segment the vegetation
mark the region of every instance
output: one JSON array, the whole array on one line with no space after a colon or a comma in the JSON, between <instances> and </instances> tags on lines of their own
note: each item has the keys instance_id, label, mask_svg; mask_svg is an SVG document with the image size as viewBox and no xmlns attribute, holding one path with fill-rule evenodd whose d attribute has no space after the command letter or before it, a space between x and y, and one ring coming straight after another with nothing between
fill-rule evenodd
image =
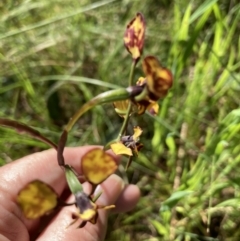
<instances>
[{"instance_id":1,"label":"vegetation","mask_svg":"<svg viewBox=\"0 0 240 241\"><path fill-rule=\"evenodd\" d=\"M155 117L146 114L134 117L131 121L132 128L138 122L144 130L140 140L145 145L137 160L133 162L124 179L139 186L142 192L142 197L136 209L129 213L111 217L109 232L106 240L167 240L239 240L240 184L239 174L240 150L240 102L239 98L240 82L240 38L240 3L236 0L229 1L213 0L197 1L117 0L93 1L89 0L15 1L9 0L0 4L0 59L1 63L0 76L0 116L20 121L35 128L54 142L58 141L65 124L77 109L94 96L105 90L128 85L128 78L131 61L127 52L123 46L123 34L127 23L138 11L144 15L147 23L147 31L145 42L144 55L153 54L161 60L162 64L172 70L174 77L174 83L167 97L161 101L159 114ZM82 117L69 134L68 146L95 144L103 145L115 137L123 120L117 116L112 105L108 104L93 109ZM25 135L20 135L11 129L0 128L0 161L2 165L22 156L48 148L48 146ZM139 63L135 80L143 74Z\"/></svg>"}]
</instances>

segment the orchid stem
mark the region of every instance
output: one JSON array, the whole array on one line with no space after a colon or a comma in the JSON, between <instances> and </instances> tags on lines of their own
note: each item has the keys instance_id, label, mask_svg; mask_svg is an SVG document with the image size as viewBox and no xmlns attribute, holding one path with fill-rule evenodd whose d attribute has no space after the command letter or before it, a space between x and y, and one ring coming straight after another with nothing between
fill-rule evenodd
<instances>
[{"instance_id":1,"label":"orchid stem","mask_svg":"<svg viewBox=\"0 0 240 241\"><path fill-rule=\"evenodd\" d=\"M129 77L129 86L132 86L133 85L134 71L137 63L136 60L134 60L131 65L131 67Z\"/></svg>"},{"instance_id":2,"label":"orchid stem","mask_svg":"<svg viewBox=\"0 0 240 241\"><path fill-rule=\"evenodd\" d=\"M95 197L91 200L95 203L102 194L102 191L101 191L95 196L93 196Z\"/></svg>"},{"instance_id":3,"label":"orchid stem","mask_svg":"<svg viewBox=\"0 0 240 241\"><path fill-rule=\"evenodd\" d=\"M129 98L131 93L126 89L116 89L118 90L113 90L102 93L98 95L83 105L74 115L70 120L65 128L65 131L69 132L78 119L86 112L90 109L97 105L118 100L124 100Z\"/></svg>"},{"instance_id":4,"label":"orchid stem","mask_svg":"<svg viewBox=\"0 0 240 241\"><path fill-rule=\"evenodd\" d=\"M83 105L74 115L70 120L64 129L59 141L58 146L57 156L58 162L59 165L64 167L65 163L63 153L67 140L68 134L69 133L76 122L83 114L92 108L100 104L122 100L130 99L133 98L138 95L142 92L142 87L138 86L129 86L128 88L124 88L120 89L112 90L102 93L98 95Z\"/></svg>"},{"instance_id":5,"label":"orchid stem","mask_svg":"<svg viewBox=\"0 0 240 241\"><path fill-rule=\"evenodd\" d=\"M129 101L127 112L125 118L118 136L117 141L120 141L121 138L124 134L126 130L129 120L132 107L132 103L133 102ZM134 60L131 65L131 67L129 77L129 86L132 86L133 84L134 72L137 62L138 61Z\"/></svg>"},{"instance_id":6,"label":"orchid stem","mask_svg":"<svg viewBox=\"0 0 240 241\"><path fill-rule=\"evenodd\" d=\"M123 136L125 132L129 121L131 109L132 109L132 104L133 103L129 102L127 111L126 116L124 119L124 122L123 123L117 139L117 141L120 141L121 137Z\"/></svg>"}]
</instances>

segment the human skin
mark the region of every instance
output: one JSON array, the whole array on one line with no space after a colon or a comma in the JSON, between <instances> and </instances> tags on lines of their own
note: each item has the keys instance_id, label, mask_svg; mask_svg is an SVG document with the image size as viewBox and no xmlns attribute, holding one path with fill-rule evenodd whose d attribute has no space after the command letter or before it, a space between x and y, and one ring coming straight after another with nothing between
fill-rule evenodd
<instances>
[{"instance_id":1,"label":"human skin","mask_svg":"<svg viewBox=\"0 0 240 241\"><path fill-rule=\"evenodd\" d=\"M32 154L10 163L0 168L0 241L26 241L31 240L46 241L75 241L79 240L84 241L100 241L104 240L106 233L109 210L98 210L99 215L96 224L92 224L88 222L84 228L77 228L80 223L79 219L75 224L68 226L73 221L72 214L77 212L75 205L64 207L54 215L50 215L49 220L31 220L25 218L16 202L17 196L20 190L30 182L37 179L51 185L56 192L60 197L63 193L66 197L67 184L63 170L58 166L56 156L56 150L51 149L45 151ZM126 212L134 208L140 196L139 188L134 185L125 185L120 177L113 174L98 187L96 191L100 190L103 192L97 202L99 205L107 205L116 204L115 212ZM65 148L64 152L65 162L73 167L81 175L80 163L81 157L90 150L97 147L89 146L73 148ZM65 202L74 202L74 197L70 193ZM85 193L89 191L89 185L85 184L83 185ZM120 160L115 156L117 164ZM48 225L43 227L43 223Z\"/></svg>"}]
</instances>

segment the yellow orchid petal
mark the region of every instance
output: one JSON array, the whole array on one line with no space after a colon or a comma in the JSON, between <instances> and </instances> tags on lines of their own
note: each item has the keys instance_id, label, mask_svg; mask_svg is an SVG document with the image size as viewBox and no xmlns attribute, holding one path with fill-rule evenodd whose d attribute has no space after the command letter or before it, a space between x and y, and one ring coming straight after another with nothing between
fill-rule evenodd
<instances>
[{"instance_id":1,"label":"yellow orchid petal","mask_svg":"<svg viewBox=\"0 0 240 241\"><path fill-rule=\"evenodd\" d=\"M82 170L85 177L88 181L94 184L98 184L102 182L109 176L113 173L114 173L117 168L117 165L113 157L109 154L102 150L97 148L98 149L93 149L91 150L82 157L82 163L81 161L82 166Z\"/></svg>"},{"instance_id":2,"label":"yellow orchid petal","mask_svg":"<svg viewBox=\"0 0 240 241\"><path fill-rule=\"evenodd\" d=\"M76 194L75 193L76 205L79 210L78 216L84 221L88 221L95 217L97 213L97 205L93 202L90 199L84 192L80 192Z\"/></svg>"},{"instance_id":3,"label":"yellow orchid petal","mask_svg":"<svg viewBox=\"0 0 240 241\"><path fill-rule=\"evenodd\" d=\"M159 106L157 102L153 102L152 104L151 102L147 108L148 112L152 115L154 116L158 114L159 108Z\"/></svg>"},{"instance_id":4,"label":"yellow orchid petal","mask_svg":"<svg viewBox=\"0 0 240 241\"><path fill-rule=\"evenodd\" d=\"M133 154L131 149L127 147L122 143L120 142L116 142L118 143L114 143L110 145L112 150L116 155L120 155L124 154L130 156L134 155Z\"/></svg>"},{"instance_id":5,"label":"yellow orchid petal","mask_svg":"<svg viewBox=\"0 0 240 241\"><path fill-rule=\"evenodd\" d=\"M101 206L98 205L98 209L102 209L107 210L112 209L116 207L115 205Z\"/></svg>"},{"instance_id":6,"label":"yellow orchid petal","mask_svg":"<svg viewBox=\"0 0 240 241\"><path fill-rule=\"evenodd\" d=\"M139 77L139 78L136 84L139 86L141 86L146 83L146 78L142 77Z\"/></svg>"},{"instance_id":7,"label":"yellow orchid petal","mask_svg":"<svg viewBox=\"0 0 240 241\"><path fill-rule=\"evenodd\" d=\"M121 101L117 101L113 103L114 107L115 107L115 111L116 111L118 115L124 118L125 118L125 115L126 117L129 101L130 100L125 100Z\"/></svg>"},{"instance_id":8,"label":"yellow orchid petal","mask_svg":"<svg viewBox=\"0 0 240 241\"><path fill-rule=\"evenodd\" d=\"M166 96L169 88L172 86L173 78L171 71L166 68L163 68L157 59L153 56L149 56L144 59L142 64L143 70L146 76L147 82L147 86L150 93L149 94L149 98L152 100L157 100Z\"/></svg>"},{"instance_id":9,"label":"yellow orchid petal","mask_svg":"<svg viewBox=\"0 0 240 241\"><path fill-rule=\"evenodd\" d=\"M44 215L55 208L57 205L58 196L57 195L51 187L44 183L38 180L36 180L30 183L19 192L17 199L17 201L25 217L31 219L35 219L40 217Z\"/></svg>"},{"instance_id":10,"label":"yellow orchid petal","mask_svg":"<svg viewBox=\"0 0 240 241\"><path fill-rule=\"evenodd\" d=\"M139 126L138 126L134 127L134 129L133 139L136 143L139 139L139 138L141 135L143 131L142 130Z\"/></svg>"},{"instance_id":11,"label":"yellow orchid petal","mask_svg":"<svg viewBox=\"0 0 240 241\"><path fill-rule=\"evenodd\" d=\"M147 106L143 104L142 103L145 102L147 101L141 101L141 103L140 103L138 103L138 109L137 113L140 115L144 114L146 110ZM148 101L147 104L148 106Z\"/></svg>"},{"instance_id":12,"label":"yellow orchid petal","mask_svg":"<svg viewBox=\"0 0 240 241\"><path fill-rule=\"evenodd\" d=\"M96 214L96 210L92 209L89 209L85 211L81 214L79 214L79 217L84 221L89 221L90 220L94 217L95 217Z\"/></svg>"},{"instance_id":13,"label":"yellow orchid petal","mask_svg":"<svg viewBox=\"0 0 240 241\"><path fill-rule=\"evenodd\" d=\"M130 54L131 54L133 59L137 61L140 57L143 49L144 43L145 30L146 26L144 18L142 14L141 13L137 13L136 17L127 25L127 28L125 32L124 38L124 42L125 46Z\"/></svg>"}]
</instances>

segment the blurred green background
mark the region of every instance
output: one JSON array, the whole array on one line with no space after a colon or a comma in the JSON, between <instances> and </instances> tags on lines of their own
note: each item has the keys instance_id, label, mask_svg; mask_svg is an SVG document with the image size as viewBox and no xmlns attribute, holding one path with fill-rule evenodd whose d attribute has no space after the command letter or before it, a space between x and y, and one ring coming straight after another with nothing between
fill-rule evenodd
<instances>
[{"instance_id":1,"label":"blurred green background","mask_svg":"<svg viewBox=\"0 0 240 241\"><path fill-rule=\"evenodd\" d=\"M159 101L160 111L157 117L146 115L132 117L129 129L138 124L144 129L140 141L145 145L136 161L132 165L127 174L129 182L140 186L142 197L137 207L130 213L111 216L111 220L106 240L132 241L137 240L239 240L240 169L239 165L240 159L240 93L240 4L238 0L208 0L204 1L174 0L114 0L110 1L70 0L61 1L8 0L0 2L0 116L20 121L35 128L52 140L57 142L65 124L77 109L85 102L101 92L121 86L127 86L131 62L131 57L123 47L123 35L127 24L139 11L145 16L147 27L144 55L156 55L163 65L172 70L174 77L174 84L166 99ZM108 104L94 108L83 116L74 127L69 136L68 146L75 146L93 144L105 144L116 136L123 120L115 114L112 104ZM0 164L4 164L28 154L48 148L46 145L25 135L20 135L13 130L0 127ZM135 76L137 80L143 73L139 62Z\"/></svg>"}]
</instances>

